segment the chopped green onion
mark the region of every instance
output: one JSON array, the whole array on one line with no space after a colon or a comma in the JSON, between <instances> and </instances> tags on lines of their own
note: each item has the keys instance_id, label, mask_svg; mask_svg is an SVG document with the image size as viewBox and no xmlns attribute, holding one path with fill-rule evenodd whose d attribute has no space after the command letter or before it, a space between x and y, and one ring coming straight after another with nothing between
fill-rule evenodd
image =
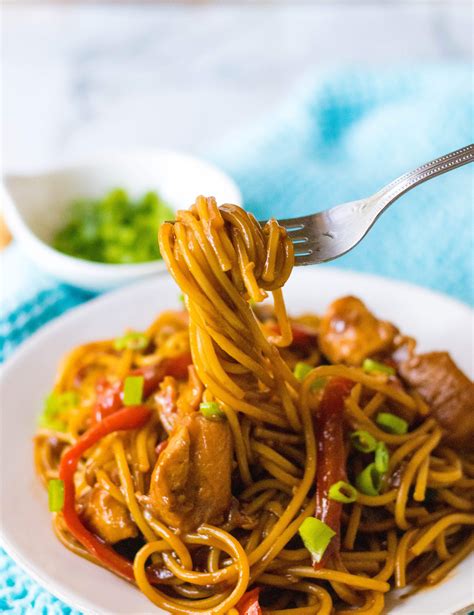
<instances>
[{"instance_id":1,"label":"chopped green onion","mask_svg":"<svg viewBox=\"0 0 474 615\"><path fill-rule=\"evenodd\" d=\"M356 478L356 484L357 488L361 493L372 496L378 495L381 485L381 477L376 468L375 463L370 463Z\"/></svg>"},{"instance_id":2,"label":"chopped green onion","mask_svg":"<svg viewBox=\"0 0 474 615\"><path fill-rule=\"evenodd\" d=\"M337 481L339 482L332 484L329 490L329 499L331 499L343 503L351 503L357 501L357 490L353 486L348 483L344 481Z\"/></svg>"},{"instance_id":3,"label":"chopped green onion","mask_svg":"<svg viewBox=\"0 0 474 615\"><path fill-rule=\"evenodd\" d=\"M220 408L218 402L201 402L199 408L204 417L210 420L220 420L225 418L225 414Z\"/></svg>"},{"instance_id":4,"label":"chopped green onion","mask_svg":"<svg viewBox=\"0 0 474 615\"><path fill-rule=\"evenodd\" d=\"M306 363L302 362L297 362L294 369L294 375L299 381L303 381L308 374L312 371L313 367L310 365Z\"/></svg>"},{"instance_id":5,"label":"chopped green onion","mask_svg":"<svg viewBox=\"0 0 474 615\"><path fill-rule=\"evenodd\" d=\"M387 447L384 442L378 441L375 451L375 461L374 461L376 469L379 474L384 474L387 472L389 464L389 452Z\"/></svg>"},{"instance_id":6,"label":"chopped green onion","mask_svg":"<svg viewBox=\"0 0 474 615\"><path fill-rule=\"evenodd\" d=\"M181 302L184 307L185 305L185 298L183 293L180 293L178 296L179 301Z\"/></svg>"},{"instance_id":7,"label":"chopped green onion","mask_svg":"<svg viewBox=\"0 0 474 615\"><path fill-rule=\"evenodd\" d=\"M352 444L355 449L364 453L368 453L372 452L376 449L377 443L377 439L368 432L364 430L358 430L350 433L350 439Z\"/></svg>"},{"instance_id":8,"label":"chopped green onion","mask_svg":"<svg viewBox=\"0 0 474 615\"><path fill-rule=\"evenodd\" d=\"M379 372L384 373L390 375L395 375L396 371L393 367L387 365L374 360L369 358L366 358L363 363L363 370L368 373L375 372Z\"/></svg>"},{"instance_id":9,"label":"chopped green onion","mask_svg":"<svg viewBox=\"0 0 474 615\"><path fill-rule=\"evenodd\" d=\"M323 389L326 384L327 380L325 377L319 377L313 381L310 388L314 391L315 390Z\"/></svg>"},{"instance_id":10,"label":"chopped green onion","mask_svg":"<svg viewBox=\"0 0 474 615\"><path fill-rule=\"evenodd\" d=\"M149 343L149 338L145 333L132 331L127 333L123 336L115 339L114 344L114 348L117 350L131 349L132 350L141 350L147 347Z\"/></svg>"},{"instance_id":11,"label":"chopped green onion","mask_svg":"<svg viewBox=\"0 0 474 615\"><path fill-rule=\"evenodd\" d=\"M80 199L72 203L65 224L54 236L52 244L55 249L72 256L98 262L117 264L126 264L156 260L161 258L156 236L161 223L174 217L174 211L154 192L149 192L139 199L132 198L122 189L113 189L99 199Z\"/></svg>"},{"instance_id":12,"label":"chopped green onion","mask_svg":"<svg viewBox=\"0 0 474 615\"><path fill-rule=\"evenodd\" d=\"M376 423L385 431L389 433L400 435L407 433L408 429L408 425L407 421L391 413L382 412L377 415L376 419Z\"/></svg>"},{"instance_id":13,"label":"chopped green onion","mask_svg":"<svg viewBox=\"0 0 474 615\"><path fill-rule=\"evenodd\" d=\"M63 480L57 479L51 479L48 483L48 492L49 510L52 512L59 512L62 510L64 503L64 484Z\"/></svg>"},{"instance_id":14,"label":"chopped green onion","mask_svg":"<svg viewBox=\"0 0 474 615\"><path fill-rule=\"evenodd\" d=\"M295 377L300 381L303 381L306 377L314 368L314 367L304 362L297 362L293 372ZM321 377L314 380L310 387L312 391L320 389L324 387L326 382L326 378Z\"/></svg>"},{"instance_id":15,"label":"chopped green onion","mask_svg":"<svg viewBox=\"0 0 474 615\"><path fill-rule=\"evenodd\" d=\"M65 431L67 427L65 422L59 417L64 413L66 413L78 405L79 401L78 394L74 391L66 391L62 393L52 393L45 398L43 410L37 421L40 427L56 431Z\"/></svg>"},{"instance_id":16,"label":"chopped green onion","mask_svg":"<svg viewBox=\"0 0 474 615\"><path fill-rule=\"evenodd\" d=\"M144 376L130 376L125 378L123 390L123 401L125 406L129 406L138 405L142 403L143 392L144 384Z\"/></svg>"},{"instance_id":17,"label":"chopped green onion","mask_svg":"<svg viewBox=\"0 0 474 615\"><path fill-rule=\"evenodd\" d=\"M331 540L336 534L330 527L320 520L313 517L307 517L302 523L299 528L299 533L306 549L311 553L313 561L320 562L323 556L325 551Z\"/></svg>"}]
</instances>

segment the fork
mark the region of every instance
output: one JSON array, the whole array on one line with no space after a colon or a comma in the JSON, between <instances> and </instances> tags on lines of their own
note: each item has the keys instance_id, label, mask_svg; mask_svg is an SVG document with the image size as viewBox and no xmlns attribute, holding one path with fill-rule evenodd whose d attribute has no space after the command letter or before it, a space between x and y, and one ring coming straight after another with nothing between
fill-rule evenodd
<instances>
[{"instance_id":1,"label":"fork","mask_svg":"<svg viewBox=\"0 0 474 615\"><path fill-rule=\"evenodd\" d=\"M301 266L326 262L339 257L351 250L363 239L380 215L403 194L425 181L474 161L474 143L460 149L425 164L399 177L368 198L347 202L315 214L293 218L278 220L279 224L285 228L295 247L295 266Z\"/></svg>"}]
</instances>

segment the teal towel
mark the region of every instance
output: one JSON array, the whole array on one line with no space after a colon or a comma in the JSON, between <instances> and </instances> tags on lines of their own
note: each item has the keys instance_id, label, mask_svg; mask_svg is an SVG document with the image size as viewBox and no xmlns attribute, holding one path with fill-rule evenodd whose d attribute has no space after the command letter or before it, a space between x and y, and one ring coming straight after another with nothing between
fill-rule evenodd
<instances>
[{"instance_id":1,"label":"teal towel","mask_svg":"<svg viewBox=\"0 0 474 615\"><path fill-rule=\"evenodd\" d=\"M469 67L452 65L404 70L346 70L319 74L309 80L283 104L280 111L244 135L237 135L217 151L206 153L234 176L243 192L246 207L260 218L307 214L342 202L367 196L403 172L473 141L471 72ZM433 180L405 196L383 215L364 242L337 262L337 266L404 279L445 292L466 302L473 304L473 251L472 170L470 166ZM12 246L2 256L4 271L21 272L21 279L0 312L0 359L5 358L22 341L49 320L86 300L92 295L55 282L40 273ZM39 587L0 549L0 610L18 613L77 613Z\"/></svg>"},{"instance_id":2,"label":"teal towel","mask_svg":"<svg viewBox=\"0 0 474 615\"><path fill-rule=\"evenodd\" d=\"M334 74L320 75L308 81L280 112L240 142L238 148L229 145L228 154L215 156L234 176L242 190L246 207L262 219L271 215L278 217L309 214L343 202L368 196L400 175L422 164L473 142L472 95L471 73L468 67L447 66L440 68L386 71L346 70ZM447 293L465 302L473 303L473 164L434 179L403 196L382 216L362 243L334 264L341 267L403 279Z\"/></svg>"}]
</instances>

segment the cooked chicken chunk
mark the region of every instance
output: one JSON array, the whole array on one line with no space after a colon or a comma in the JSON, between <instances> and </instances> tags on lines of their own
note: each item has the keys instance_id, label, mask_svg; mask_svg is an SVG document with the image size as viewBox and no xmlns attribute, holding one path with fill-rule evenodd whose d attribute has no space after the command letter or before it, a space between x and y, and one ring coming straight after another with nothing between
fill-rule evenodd
<instances>
[{"instance_id":1,"label":"cooked chicken chunk","mask_svg":"<svg viewBox=\"0 0 474 615\"><path fill-rule=\"evenodd\" d=\"M418 391L431 407L433 415L446 431L445 440L450 445L466 449L474 447L474 384L456 365L447 352L432 352L415 356L399 365L399 372L407 383Z\"/></svg>"},{"instance_id":2,"label":"cooked chicken chunk","mask_svg":"<svg viewBox=\"0 0 474 615\"><path fill-rule=\"evenodd\" d=\"M83 501L84 509L82 515L84 520L89 527L94 532L108 543L113 544L122 540L135 537L139 534L135 524L132 520L126 506L116 500L105 490L100 487L95 486Z\"/></svg>"},{"instance_id":3,"label":"cooked chicken chunk","mask_svg":"<svg viewBox=\"0 0 474 615\"><path fill-rule=\"evenodd\" d=\"M357 297L349 296L337 300L332 303L320 323L319 343L322 353L333 363L345 363L351 365L360 365L365 358L373 356L389 347L397 333L397 329L391 324L377 319Z\"/></svg>"},{"instance_id":4,"label":"cooked chicken chunk","mask_svg":"<svg viewBox=\"0 0 474 615\"><path fill-rule=\"evenodd\" d=\"M203 523L207 522L221 524L231 504L231 487L232 441L229 425L226 421L212 421L195 412L180 419L169 439L168 444L159 457L152 475L150 490L150 501L157 515L170 526L185 531L193 530Z\"/></svg>"},{"instance_id":5,"label":"cooked chicken chunk","mask_svg":"<svg viewBox=\"0 0 474 615\"><path fill-rule=\"evenodd\" d=\"M161 383L159 391L155 394L154 399L156 407L161 423L168 434L171 434L180 417L192 411L197 409L201 400L203 391L203 386L198 376L194 366L188 366L188 380L184 383L179 383L173 376L166 376Z\"/></svg>"},{"instance_id":6,"label":"cooked chicken chunk","mask_svg":"<svg viewBox=\"0 0 474 615\"><path fill-rule=\"evenodd\" d=\"M178 387L176 379L170 376L166 376L160 384L160 390L155 394L154 399L161 423L168 434L171 433L177 419L177 409Z\"/></svg>"}]
</instances>

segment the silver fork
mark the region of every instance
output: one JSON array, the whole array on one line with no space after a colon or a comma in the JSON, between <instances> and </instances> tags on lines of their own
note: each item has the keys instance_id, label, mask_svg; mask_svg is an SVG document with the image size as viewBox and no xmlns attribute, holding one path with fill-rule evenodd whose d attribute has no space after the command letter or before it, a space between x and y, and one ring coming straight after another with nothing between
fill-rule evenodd
<instances>
[{"instance_id":1,"label":"silver fork","mask_svg":"<svg viewBox=\"0 0 474 615\"><path fill-rule=\"evenodd\" d=\"M279 224L285 227L295 247L295 265L300 266L330 261L346 253L356 246L365 236L378 218L389 206L403 194L425 181L474 161L474 144L465 147L429 162L401 176L368 198L344 203L327 210L306 216L278 220Z\"/></svg>"}]
</instances>

